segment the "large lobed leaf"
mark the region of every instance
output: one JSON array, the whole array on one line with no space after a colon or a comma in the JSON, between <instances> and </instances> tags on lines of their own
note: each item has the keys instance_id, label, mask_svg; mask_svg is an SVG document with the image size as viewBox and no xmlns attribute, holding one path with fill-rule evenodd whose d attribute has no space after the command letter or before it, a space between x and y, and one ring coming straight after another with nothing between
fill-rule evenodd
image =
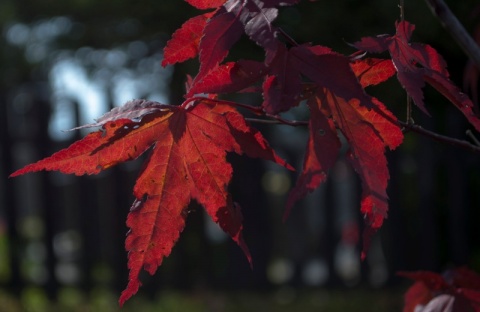
<instances>
[{"instance_id":1,"label":"large lobed leaf","mask_svg":"<svg viewBox=\"0 0 480 312\"><path fill-rule=\"evenodd\" d=\"M128 252L129 281L120 298L121 305L136 293L141 284L138 278L142 268L153 274L173 247L185 225L186 210L190 201L194 199L203 206L208 214L243 250L250 262L249 251L242 237L242 215L228 193L227 188L232 176L232 169L226 158L226 153L231 152L271 160L288 168L293 169L276 155L260 133L247 125L243 117L233 107L211 104L207 99L194 105L172 106L151 102L152 111L137 121L125 118L117 119L117 113L107 114L102 121L102 130L91 133L84 138L65 149L13 173L12 177L31 172L42 170L56 170L77 175L97 173L118 163L137 158L151 147L151 153L134 186L135 201L127 218L127 224L130 230L126 240L126 248Z\"/></svg>"}]
</instances>

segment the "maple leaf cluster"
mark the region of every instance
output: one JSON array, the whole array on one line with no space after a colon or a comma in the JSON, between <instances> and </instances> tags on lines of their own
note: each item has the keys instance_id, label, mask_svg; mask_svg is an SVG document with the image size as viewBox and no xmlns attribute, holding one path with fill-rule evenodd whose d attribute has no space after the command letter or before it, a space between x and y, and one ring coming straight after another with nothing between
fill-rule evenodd
<instances>
[{"instance_id":1,"label":"maple leaf cluster","mask_svg":"<svg viewBox=\"0 0 480 312\"><path fill-rule=\"evenodd\" d=\"M405 272L399 272L398 275L414 280L415 282L408 290L405 295L405 299L404 312L429 311L480 311L480 275L465 267L460 267L455 269L449 270L441 274L427 271Z\"/></svg>"},{"instance_id":2,"label":"maple leaf cluster","mask_svg":"<svg viewBox=\"0 0 480 312\"><path fill-rule=\"evenodd\" d=\"M380 100L367 94L365 88L382 83L396 74L400 83L421 110L426 112L422 89L426 82L437 89L459 109L479 132L480 120L472 112L473 103L450 81L443 58L431 46L409 42L415 26L405 21L396 22L396 34L364 38L352 45L360 51L346 57L322 45L298 44L273 23L277 16L279 7L297 4L298 0L185 0L198 9L209 11L188 20L174 33L164 49L163 67L198 57L200 65L198 74L190 81L184 103L178 106L162 104L144 100L134 100L106 114L88 127L102 127L67 148L15 172L11 176L42 170L56 170L77 175L97 173L119 163L135 159L148 150L150 154L134 186L135 200L126 219L130 231L125 242L128 253L129 281L120 298L120 305L137 292L141 284L138 277L142 267L152 275L170 253L185 225L186 211L192 198L201 204L209 215L243 250L250 262L251 258L242 236L242 217L239 205L234 202L227 190L233 171L225 156L229 152L270 160L289 169L294 169L277 155L260 132L251 127L236 107L243 107L260 116L288 124L279 114L299 105L307 105L310 111L308 123L309 136L302 169L286 203L286 216L295 203L326 180L329 169L335 164L341 146L340 138L344 137L349 144L348 159L361 178L363 191L360 208L365 220L363 259L371 237L381 226L388 213L388 197L386 191L389 176L385 149L393 150L403 142L403 134L397 119ZM224 62L230 50L244 34L264 50L264 61L244 60ZM255 107L219 100L220 94L259 91L263 97L261 105ZM371 53L389 52L390 59L366 57L363 51Z\"/></svg>"}]
</instances>

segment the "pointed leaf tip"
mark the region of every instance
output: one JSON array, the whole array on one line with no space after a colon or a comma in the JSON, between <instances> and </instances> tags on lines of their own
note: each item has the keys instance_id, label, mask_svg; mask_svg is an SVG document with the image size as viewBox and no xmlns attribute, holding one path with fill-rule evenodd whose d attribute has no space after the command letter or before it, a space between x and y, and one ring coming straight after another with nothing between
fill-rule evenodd
<instances>
[{"instance_id":1,"label":"pointed leaf tip","mask_svg":"<svg viewBox=\"0 0 480 312\"><path fill-rule=\"evenodd\" d=\"M144 145L148 138L140 136L140 139L136 141L129 141L127 133L136 132L142 133L140 127L141 123L134 123L128 119L118 119L113 121L109 121L103 124L102 130L93 132L82 139L72 144L68 147L50 156L16 171L9 176L14 177L28 173L44 170L49 171L59 171L66 174L85 175L97 174L101 171L109 168L114 165L139 157L149 147ZM125 145L125 141L130 142L130 144Z\"/></svg>"}]
</instances>

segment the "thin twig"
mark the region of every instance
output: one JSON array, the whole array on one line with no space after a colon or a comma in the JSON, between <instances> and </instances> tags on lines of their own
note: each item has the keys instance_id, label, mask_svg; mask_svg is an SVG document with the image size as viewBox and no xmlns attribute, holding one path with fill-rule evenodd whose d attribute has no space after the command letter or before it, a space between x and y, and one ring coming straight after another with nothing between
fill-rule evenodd
<instances>
[{"instance_id":1,"label":"thin twig","mask_svg":"<svg viewBox=\"0 0 480 312\"><path fill-rule=\"evenodd\" d=\"M299 46L299 44L288 34L281 28L277 28L279 33L284 36L285 39L293 46Z\"/></svg>"},{"instance_id":2,"label":"thin twig","mask_svg":"<svg viewBox=\"0 0 480 312\"><path fill-rule=\"evenodd\" d=\"M406 105L406 117L407 123L412 124L414 124L414 121L412 117L412 100L409 94L407 92ZM404 0L400 0L399 9L400 7L400 19L403 23L405 20L405 5Z\"/></svg>"},{"instance_id":3,"label":"thin twig","mask_svg":"<svg viewBox=\"0 0 480 312\"><path fill-rule=\"evenodd\" d=\"M474 144L480 147L480 142L476 137L471 130L467 130L466 133L467 136L472 140Z\"/></svg>"},{"instance_id":4,"label":"thin twig","mask_svg":"<svg viewBox=\"0 0 480 312\"><path fill-rule=\"evenodd\" d=\"M407 105L406 120L408 124L414 124L414 121L412 117L412 101L411 97L407 94Z\"/></svg>"},{"instance_id":5,"label":"thin twig","mask_svg":"<svg viewBox=\"0 0 480 312\"><path fill-rule=\"evenodd\" d=\"M400 17L401 21L404 21L405 20L404 7L404 0L400 0L399 9L400 7Z\"/></svg>"},{"instance_id":6,"label":"thin twig","mask_svg":"<svg viewBox=\"0 0 480 312\"><path fill-rule=\"evenodd\" d=\"M257 106L253 106L241 103L225 100L208 98L206 97L191 97L182 103L183 108L189 108L199 103L207 103L215 105L216 104L221 104L228 105L234 107L240 107L248 110L258 115L265 115L263 110L262 108ZM189 104L192 103L194 104Z\"/></svg>"},{"instance_id":7,"label":"thin twig","mask_svg":"<svg viewBox=\"0 0 480 312\"><path fill-rule=\"evenodd\" d=\"M401 121L397 122L406 129L410 130L419 134L423 135L432 139L439 142L448 144L453 146L462 148L475 153L480 154L480 146L474 145L467 141L453 138L445 136L439 134L425 129L418 125L411 124Z\"/></svg>"},{"instance_id":8,"label":"thin twig","mask_svg":"<svg viewBox=\"0 0 480 312\"><path fill-rule=\"evenodd\" d=\"M266 119L250 118L246 118L244 119L250 122L251 122L267 124L273 124L295 126L304 126L308 125L308 122L306 121L287 120L275 115L267 115L266 116L274 119Z\"/></svg>"},{"instance_id":9,"label":"thin twig","mask_svg":"<svg viewBox=\"0 0 480 312\"><path fill-rule=\"evenodd\" d=\"M258 107L248 105L224 100L195 97L187 100L182 105L190 106L190 103L198 101L214 104L223 104L235 107L243 107L260 116L263 116L270 119L249 118L245 118L247 121L268 124L280 124L292 126L308 126L309 122L307 121L288 120L283 118L278 115L274 115L268 114ZM384 116L393 123L397 123L405 129L418 133L439 142L445 143L456 147L460 147L475 153L480 154L480 144L476 138L474 141L478 146L464 140L461 140L442 135L425 129L418 125L413 124L412 121L408 122L398 121L400 120L394 120L387 116Z\"/></svg>"},{"instance_id":10,"label":"thin twig","mask_svg":"<svg viewBox=\"0 0 480 312\"><path fill-rule=\"evenodd\" d=\"M293 126L305 126L309 124L307 121L303 121L289 120L283 118L277 115L265 114L265 116L279 121L280 123Z\"/></svg>"},{"instance_id":11,"label":"thin twig","mask_svg":"<svg viewBox=\"0 0 480 312\"><path fill-rule=\"evenodd\" d=\"M418 125L411 123L414 121L406 122L397 120L396 122L405 129L409 130L430 138L438 142L465 149L471 152L475 153L480 154L480 142L472 135L475 140L472 139L476 145L464 140L461 140L454 138L438 134L438 133L425 129ZM284 119L277 115L273 115L265 114L265 116L272 119L265 119L247 118L245 119L251 122L270 124L280 124L292 126L307 126L309 121L304 121L288 120ZM468 136L468 130L467 133Z\"/></svg>"},{"instance_id":12,"label":"thin twig","mask_svg":"<svg viewBox=\"0 0 480 312\"><path fill-rule=\"evenodd\" d=\"M264 119L254 118L245 118L246 121L254 123L271 124L281 124L281 122L277 120Z\"/></svg>"},{"instance_id":13,"label":"thin twig","mask_svg":"<svg viewBox=\"0 0 480 312\"><path fill-rule=\"evenodd\" d=\"M466 55L475 63L476 67L480 69L480 48L465 29L443 0L425 0L432 12L440 21L444 28L449 31L452 36L457 42Z\"/></svg>"},{"instance_id":14,"label":"thin twig","mask_svg":"<svg viewBox=\"0 0 480 312\"><path fill-rule=\"evenodd\" d=\"M425 129L421 126L406 122L397 121L399 125L406 129L417 133L430 138L436 141L456 147L462 148L475 153L480 154L480 142L475 138L474 142L479 145L475 145L467 141L454 138L438 134L438 133ZM266 115L266 116L273 119L270 119L244 118L248 121L251 122L269 124L274 124L294 126L307 126L309 122L305 121L287 120L275 115ZM468 130L467 133L468 136Z\"/></svg>"}]
</instances>

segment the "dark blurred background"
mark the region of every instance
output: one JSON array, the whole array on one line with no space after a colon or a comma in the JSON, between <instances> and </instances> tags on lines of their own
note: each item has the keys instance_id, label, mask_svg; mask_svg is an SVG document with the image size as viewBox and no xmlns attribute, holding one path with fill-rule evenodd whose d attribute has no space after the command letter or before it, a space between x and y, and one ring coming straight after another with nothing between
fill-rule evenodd
<instances>
[{"instance_id":1,"label":"dark blurred background","mask_svg":"<svg viewBox=\"0 0 480 312\"><path fill-rule=\"evenodd\" d=\"M96 176L78 177L45 171L9 180L8 175L21 167L51 154L85 135L83 131L61 132L79 125L89 123L110 109L132 99L145 98L171 104L181 104L186 74L195 75L198 63L192 60L174 67L161 68L162 50L173 31L199 12L181 0L166 1L74 0L0 0L0 136L0 311L117 311L116 301L127 282L127 256L124 247L126 217L133 199L132 190L142 159L112 168ZM348 163L341 158L331 171L329 180L317 191L296 206L286 224L281 221L289 188L295 183L296 175L269 163L230 155L235 170L230 192L243 208L245 239L252 252L254 267L252 271L240 250L193 202L186 227L173 251L154 276L142 276L143 288L125 306L125 311L293 311L399 311L408 282L394 276L398 270L432 270L438 272L464 264L480 272L480 163L478 155L432 141L413 133L407 133L405 143L395 151L388 153L391 175L389 187L390 211L384 226L374 238L367 260L362 263L359 259L362 218L359 212L360 190L359 180ZM398 1L374 0L366 1L341 0L337 1L304 1L295 7L283 8L276 23L298 41L326 45L346 55L355 52L345 43L358 41L361 37L394 32L394 22L399 17ZM417 26L413 40L433 45L447 60L453 81L462 87L467 60L453 40L432 15L424 2L406 0L406 19ZM427 86L426 102L432 118L415 111L414 120L428 129L459 138L466 138L465 131L471 128L461 114L441 96ZM275 149L292 164L301 169L307 130L278 126L254 125L263 130ZM369 90L401 118L405 118L406 95L393 78L383 86ZM478 0L448 1L450 6L472 34L480 22ZM258 58L262 55L244 40L233 48L231 58ZM299 119L305 118L305 111L299 108L284 117ZM259 104L259 98L242 96L235 100Z\"/></svg>"}]
</instances>

